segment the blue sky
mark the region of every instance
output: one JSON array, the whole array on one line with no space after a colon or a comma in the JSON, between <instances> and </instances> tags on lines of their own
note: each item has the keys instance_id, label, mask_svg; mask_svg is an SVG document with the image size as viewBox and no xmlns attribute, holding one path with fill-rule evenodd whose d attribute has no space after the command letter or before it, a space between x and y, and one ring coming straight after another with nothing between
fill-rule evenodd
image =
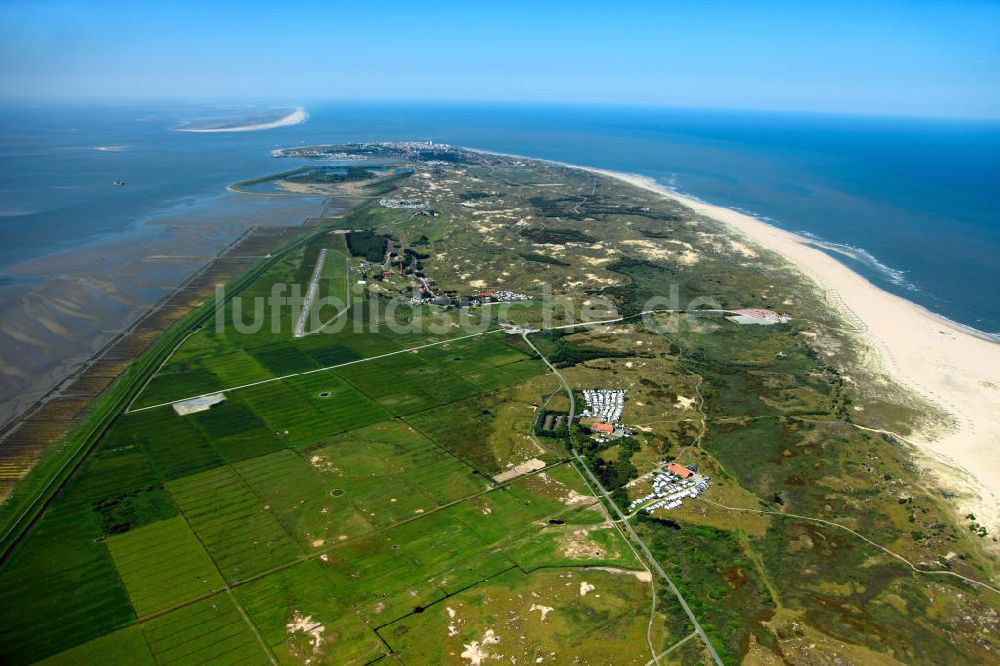
<instances>
[{"instance_id":1,"label":"blue sky","mask_svg":"<svg viewBox=\"0 0 1000 666\"><path fill-rule=\"evenodd\" d=\"M83 100L148 98L198 100L255 99L291 103L322 99L401 99L599 103L961 117L1000 118L1000 3L972 2L605 2L395 2L391 0L194 2L0 0L0 97L23 99Z\"/></svg>"}]
</instances>

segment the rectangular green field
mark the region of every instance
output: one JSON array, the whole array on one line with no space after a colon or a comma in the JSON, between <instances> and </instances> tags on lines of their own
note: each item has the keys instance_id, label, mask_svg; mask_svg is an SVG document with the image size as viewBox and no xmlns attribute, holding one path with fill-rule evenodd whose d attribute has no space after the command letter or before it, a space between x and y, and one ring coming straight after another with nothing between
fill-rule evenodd
<instances>
[{"instance_id":1,"label":"rectangular green field","mask_svg":"<svg viewBox=\"0 0 1000 666\"><path fill-rule=\"evenodd\" d=\"M262 380L273 376L270 370L262 366L260 362L255 357L243 350L239 350L224 354L214 355L205 357L200 360L201 365L213 373L218 379L219 390Z\"/></svg>"},{"instance_id":2,"label":"rectangular green field","mask_svg":"<svg viewBox=\"0 0 1000 666\"><path fill-rule=\"evenodd\" d=\"M113 449L102 449L87 459L79 471L69 483L68 489L74 498L91 501L114 497L131 490L158 483L158 477L142 447L137 444L123 441L118 447ZM111 444L107 436L98 446L102 447Z\"/></svg>"},{"instance_id":3,"label":"rectangular green field","mask_svg":"<svg viewBox=\"0 0 1000 666\"><path fill-rule=\"evenodd\" d=\"M165 404L186 398L217 391L225 387L225 382L198 361L172 366L164 366L142 390L134 406L138 408Z\"/></svg>"},{"instance_id":4,"label":"rectangular green field","mask_svg":"<svg viewBox=\"0 0 1000 666\"><path fill-rule=\"evenodd\" d=\"M143 631L158 664L164 665L171 664L257 664L266 665L270 663L269 657L252 630L227 594L223 593L179 609L150 621L143 626Z\"/></svg>"},{"instance_id":5,"label":"rectangular green field","mask_svg":"<svg viewBox=\"0 0 1000 666\"><path fill-rule=\"evenodd\" d=\"M57 505L46 512L38 524L0 569L0 663L10 664L31 663L116 630L134 621L135 616L94 516L86 504Z\"/></svg>"},{"instance_id":6,"label":"rectangular green field","mask_svg":"<svg viewBox=\"0 0 1000 666\"><path fill-rule=\"evenodd\" d=\"M462 378L478 387L481 392L489 391L510 386L516 386L536 376L546 374L548 370L543 361L535 359L526 359L483 370L478 370L461 374Z\"/></svg>"},{"instance_id":7,"label":"rectangular green field","mask_svg":"<svg viewBox=\"0 0 1000 666\"><path fill-rule=\"evenodd\" d=\"M501 334L491 334L451 342L427 348L420 351L424 359L455 374L460 375L477 372L527 359L527 355L511 346L504 343Z\"/></svg>"},{"instance_id":8,"label":"rectangular green field","mask_svg":"<svg viewBox=\"0 0 1000 666\"><path fill-rule=\"evenodd\" d=\"M420 350L422 358L458 376L477 387L481 391L490 390L519 384L534 376L548 372L547 368L541 360L531 358L526 354L505 343L501 336L494 334L452 342Z\"/></svg>"},{"instance_id":9,"label":"rectangular green field","mask_svg":"<svg viewBox=\"0 0 1000 666\"><path fill-rule=\"evenodd\" d=\"M239 474L269 507L269 513L277 518L292 535L308 550L317 548L329 540L336 540L341 537L354 537L370 532L372 527L367 518L356 510L346 497L336 491L344 486L334 474L325 474L294 452L286 450L239 463L235 466Z\"/></svg>"},{"instance_id":10,"label":"rectangular green field","mask_svg":"<svg viewBox=\"0 0 1000 666\"><path fill-rule=\"evenodd\" d=\"M151 653L139 625L133 625L126 628L103 636L38 662L45 666L84 666L104 664L128 664L138 666L157 666Z\"/></svg>"},{"instance_id":11,"label":"rectangular green field","mask_svg":"<svg viewBox=\"0 0 1000 666\"><path fill-rule=\"evenodd\" d=\"M427 509L435 505L443 505L485 490L488 481L459 459L447 452L406 424L399 421L388 421L337 436L327 446L311 451L320 466L336 470L341 483L351 491L350 501L362 502L368 511L396 510L390 505L397 504L405 494L400 488L414 488L417 496L428 503L414 507ZM387 502L393 497L397 497L397 503Z\"/></svg>"},{"instance_id":12,"label":"rectangular green field","mask_svg":"<svg viewBox=\"0 0 1000 666\"><path fill-rule=\"evenodd\" d=\"M485 546L468 527L454 520L449 511L443 510L423 517L381 533L350 542L329 552L329 573L344 602L354 608L373 626L378 626L411 612L417 606L425 606L447 596L441 584L454 568L469 558L480 555Z\"/></svg>"},{"instance_id":13,"label":"rectangular green field","mask_svg":"<svg viewBox=\"0 0 1000 666\"><path fill-rule=\"evenodd\" d=\"M389 418L390 414L331 372L325 371L260 385L239 392L239 399L251 407L285 445L301 448L329 438L339 433Z\"/></svg>"},{"instance_id":14,"label":"rectangular green field","mask_svg":"<svg viewBox=\"0 0 1000 666\"><path fill-rule=\"evenodd\" d=\"M495 398L491 395L459 401L442 407L406 416L405 420L417 430L430 438L441 446L485 475L492 475L501 471L487 440L493 432L495 417L490 404L501 398Z\"/></svg>"},{"instance_id":15,"label":"rectangular green field","mask_svg":"<svg viewBox=\"0 0 1000 666\"><path fill-rule=\"evenodd\" d=\"M295 377L285 381L295 390L313 406L325 415L331 433L343 432L390 419L392 415L374 401L331 372L326 371Z\"/></svg>"},{"instance_id":16,"label":"rectangular green field","mask_svg":"<svg viewBox=\"0 0 1000 666\"><path fill-rule=\"evenodd\" d=\"M395 415L405 415L455 401L478 392L476 387L455 376L421 359L418 353L406 353L338 368L334 372L348 381Z\"/></svg>"},{"instance_id":17,"label":"rectangular green field","mask_svg":"<svg viewBox=\"0 0 1000 666\"><path fill-rule=\"evenodd\" d=\"M290 561L301 555L301 551L275 518L266 503L254 494L229 466L171 481L166 485L226 580L245 578Z\"/></svg>"},{"instance_id":18,"label":"rectangular green field","mask_svg":"<svg viewBox=\"0 0 1000 666\"><path fill-rule=\"evenodd\" d=\"M191 416L179 416L170 406L166 406L125 415L114 426L128 428L141 444L161 478L170 479L192 474L224 464L222 459L202 435Z\"/></svg>"},{"instance_id":19,"label":"rectangular green field","mask_svg":"<svg viewBox=\"0 0 1000 666\"><path fill-rule=\"evenodd\" d=\"M284 381L278 381L256 386L239 392L241 400L248 405L278 438L286 446L306 446L334 434L340 430L331 428L324 414L317 409Z\"/></svg>"},{"instance_id":20,"label":"rectangular green field","mask_svg":"<svg viewBox=\"0 0 1000 666\"><path fill-rule=\"evenodd\" d=\"M268 345L256 347L249 350L249 354L274 377L283 376L321 367L317 362L290 342L276 342Z\"/></svg>"},{"instance_id":21,"label":"rectangular green field","mask_svg":"<svg viewBox=\"0 0 1000 666\"><path fill-rule=\"evenodd\" d=\"M319 367L328 367L342 364L362 358L361 354L351 348L328 339L322 334L318 334L305 339L298 344L302 351L313 359Z\"/></svg>"},{"instance_id":22,"label":"rectangular green field","mask_svg":"<svg viewBox=\"0 0 1000 666\"><path fill-rule=\"evenodd\" d=\"M108 539L108 546L115 564L129 594L133 606L140 617L164 610L222 587L223 583L210 558L181 516L151 524Z\"/></svg>"},{"instance_id":23,"label":"rectangular green field","mask_svg":"<svg viewBox=\"0 0 1000 666\"><path fill-rule=\"evenodd\" d=\"M258 417L241 399L239 390L227 395L227 400L206 411L187 416L210 442L214 449L230 462L237 461L273 452L284 448L284 444L271 428Z\"/></svg>"}]
</instances>

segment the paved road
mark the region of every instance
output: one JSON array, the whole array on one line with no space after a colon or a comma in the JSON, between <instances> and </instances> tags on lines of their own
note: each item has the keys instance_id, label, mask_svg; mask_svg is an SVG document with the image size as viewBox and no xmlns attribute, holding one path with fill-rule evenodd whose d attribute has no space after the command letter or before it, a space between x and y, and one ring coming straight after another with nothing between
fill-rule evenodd
<instances>
[{"instance_id":1,"label":"paved road","mask_svg":"<svg viewBox=\"0 0 1000 666\"><path fill-rule=\"evenodd\" d=\"M491 329L464 336L454 337L382 354L315 369L279 376L231 387L218 389L210 392L169 401L153 405L132 409L127 409L125 413L135 413L166 406L185 401L204 397L218 393L224 393L275 382L296 377L314 374L327 371L346 366L362 363L406 353L413 353L425 348L446 344L487 334L502 333L502 329Z\"/></svg>"},{"instance_id":2,"label":"paved road","mask_svg":"<svg viewBox=\"0 0 1000 666\"><path fill-rule=\"evenodd\" d=\"M691 610L680 592L641 539L620 509L590 470L586 463L574 447L573 454L589 479L602 493L619 518L619 524L624 526L632 539L640 548L648 561L653 567L659 576L666 582L684 610L710 655L718 666L723 666L723 663Z\"/></svg>"},{"instance_id":3,"label":"paved road","mask_svg":"<svg viewBox=\"0 0 1000 666\"><path fill-rule=\"evenodd\" d=\"M601 484L598 479L594 476L577 450L573 448L572 453L595 488L599 489L618 517L618 523L624 526L632 540L638 545L659 576L666 582L682 607L710 655L718 666L724 665L681 593L677 588L631 525L626 517ZM571 423L575 410L575 399L572 391L567 381L563 376L534 345L529 339L526 333L522 333L522 337L529 346L539 355L549 368L561 381L570 400L569 419Z\"/></svg>"},{"instance_id":4,"label":"paved road","mask_svg":"<svg viewBox=\"0 0 1000 666\"><path fill-rule=\"evenodd\" d=\"M571 424L575 413L575 397L568 383L562 375L535 346L528 337L527 332L522 332L522 338L528 345L545 363L554 374L559 378L563 385L569 398L569 402L568 423Z\"/></svg>"}]
</instances>

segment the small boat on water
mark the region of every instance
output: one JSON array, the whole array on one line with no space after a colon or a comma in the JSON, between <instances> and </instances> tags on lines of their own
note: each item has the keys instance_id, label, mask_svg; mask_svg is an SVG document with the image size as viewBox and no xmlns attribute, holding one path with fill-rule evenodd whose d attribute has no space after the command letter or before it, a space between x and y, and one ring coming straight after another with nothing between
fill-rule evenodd
<instances>
[{"instance_id":1,"label":"small boat on water","mask_svg":"<svg viewBox=\"0 0 1000 666\"><path fill-rule=\"evenodd\" d=\"M116 180L112 183L116 186L123 186L125 185L125 181L123 180Z\"/></svg>"}]
</instances>

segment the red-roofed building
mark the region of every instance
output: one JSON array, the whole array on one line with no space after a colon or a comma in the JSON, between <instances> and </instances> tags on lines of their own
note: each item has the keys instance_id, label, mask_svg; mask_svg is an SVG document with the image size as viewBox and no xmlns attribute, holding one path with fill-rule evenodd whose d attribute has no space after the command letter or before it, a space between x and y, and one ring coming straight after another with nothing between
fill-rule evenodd
<instances>
[{"instance_id":1,"label":"red-roofed building","mask_svg":"<svg viewBox=\"0 0 1000 666\"><path fill-rule=\"evenodd\" d=\"M673 462L669 463L667 467L669 472L683 479L686 479L691 476L693 472L687 468L677 463Z\"/></svg>"}]
</instances>

